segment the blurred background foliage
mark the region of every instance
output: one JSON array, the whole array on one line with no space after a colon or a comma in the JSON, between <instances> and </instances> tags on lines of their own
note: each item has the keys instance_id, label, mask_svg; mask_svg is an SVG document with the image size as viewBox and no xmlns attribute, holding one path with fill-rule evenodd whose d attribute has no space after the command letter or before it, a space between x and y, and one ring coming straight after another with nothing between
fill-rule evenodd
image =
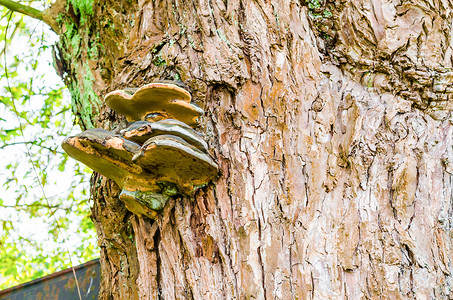
<instances>
[{"instance_id":1,"label":"blurred background foliage","mask_svg":"<svg viewBox=\"0 0 453 300\"><path fill-rule=\"evenodd\" d=\"M0 225L0 290L43 276L68 267L77 265L98 256L97 238L90 218L89 179L90 170L72 160L62 151L60 144L63 138L81 130L73 122L70 105L70 96L52 65L52 46L58 37L43 23L0 7L0 160ZM42 10L46 4L30 2L20 2Z\"/></svg>"}]
</instances>

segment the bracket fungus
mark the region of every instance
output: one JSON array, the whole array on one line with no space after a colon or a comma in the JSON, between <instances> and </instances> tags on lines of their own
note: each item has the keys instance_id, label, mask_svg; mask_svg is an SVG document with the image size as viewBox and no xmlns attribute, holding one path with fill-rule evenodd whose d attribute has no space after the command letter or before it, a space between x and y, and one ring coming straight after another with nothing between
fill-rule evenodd
<instances>
[{"instance_id":1,"label":"bracket fungus","mask_svg":"<svg viewBox=\"0 0 453 300\"><path fill-rule=\"evenodd\" d=\"M105 98L105 103L116 112L125 116L128 122L143 120L147 120L147 116L156 114L170 117L183 122L192 127L197 125L196 119L205 112L197 105L191 102L191 96L189 92L183 88L175 84L157 82L148 84L141 87L134 91L132 95L130 90L119 90L108 93Z\"/></svg>"},{"instance_id":2,"label":"bracket fungus","mask_svg":"<svg viewBox=\"0 0 453 300\"><path fill-rule=\"evenodd\" d=\"M192 128L196 125L196 120L203 112L200 108L190 102L191 96L184 88L168 83L151 83L133 91L132 97L127 91L115 91L108 94L105 99L107 105L116 111L125 115L131 123L117 134L103 129L91 129L63 140L62 147L70 156L83 163L95 171L115 181L121 189L120 198L131 212L155 218L171 196L179 194L190 195L218 175L218 167L208 152L208 146L199 133Z\"/></svg>"},{"instance_id":3,"label":"bracket fungus","mask_svg":"<svg viewBox=\"0 0 453 300\"><path fill-rule=\"evenodd\" d=\"M201 151L206 152L208 147L207 143L202 138L202 136L189 126L182 122L172 119L167 119L152 123L148 121L138 121L132 123L124 129L120 131L121 135L127 139L141 144L145 143L145 141L152 137L163 134L177 136L181 138Z\"/></svg>"}]
</instances>

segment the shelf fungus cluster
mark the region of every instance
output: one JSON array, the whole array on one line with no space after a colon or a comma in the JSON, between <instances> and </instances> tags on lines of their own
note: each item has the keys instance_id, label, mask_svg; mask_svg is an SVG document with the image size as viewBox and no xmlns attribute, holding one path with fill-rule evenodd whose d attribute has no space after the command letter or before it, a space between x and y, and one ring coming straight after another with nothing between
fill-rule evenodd
<instances>
[{"instance_id":1,"label":"shelf fungus cluster","mask_svg":"<svg viewBox=\"0 0 453 300\"><path fill-rule=\"evenodd\" d=\"M75 136L66 138L62 144L63 149L73 158L83 163L95 171L115 181L121 189L120 199L125 203L127 208L134 213L154 218L165 205L169 197L179 194L191 195L199 188L205 185L218 174L218 167L208 152L206 143L198 132L193 129L197 124L197 118L203 114L203 110L191 101L191 95L185 89L171 83L151 83L140 88L115 91L106 95L105 103L116 112L126 116L128 123L127 127L114 133L103 129L89 129Z\"/></svg>"}]
</instances>

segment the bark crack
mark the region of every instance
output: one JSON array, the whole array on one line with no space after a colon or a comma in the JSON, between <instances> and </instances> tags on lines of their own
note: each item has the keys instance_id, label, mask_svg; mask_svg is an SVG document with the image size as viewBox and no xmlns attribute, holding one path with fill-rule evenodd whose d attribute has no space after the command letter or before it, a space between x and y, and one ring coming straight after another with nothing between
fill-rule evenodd
<instances>
[{"instance_id":1,"label":"bark crack","mask_svg":"<svg viewBox=\"0 0 453 300\"><path fill-rule=\"evenodd\" d=\"M260 246L257 247L257 252L259 263L261 267L262 287L263 289L264 299L267 299L267 294L265 280L265 270L261 253L262 242L261 229L261 222L259 217L258 219L258 223L259 237L258 235Z\"/></svg>"},{"instance_id":2,"label":"bark crack","mask_svg":"<svg viewBox=\"0 0 453 300\"><path fill-rule=\"evenodd\" d=\"M231 244L226 233L226 228L224 219L222 218L219 203L219 199L216 194L216 190L214 188L214 196L216 203L216 212L219 219L220 229L221 230L220 235L222 239L222 243L219 245L220 247L224 246L225 255L229 257L226 260L221 254L220 257L221 263L220 263L222 274L225 276L222 278L226 278L226 274L222 262L225 262L228 266L232 275L234 282L234 290L236 294L236 297L239 297L238 283L237 279L237 275L233 268L232 259L230 255L230 248L229 248ZM230 196L230 202L232 206L232 201ZM232 210L233 212L233 207Z\"/></svg>"},{"instance_id":3,"label":"bark crack","mask_svg":"<svg viewBox=\"0 0 453 300\"><path fill-rule=\"evenodd\" d=\"M159 243L160 239L160 228L157 228L155 233L153 237L154 245L154 250L156 253L156 280L155 278L157 285L157 293L158 299L163 299L162 296L161 275L161 263L160 250L159 252L160 247Z\"/></svg>"}]
</instances>

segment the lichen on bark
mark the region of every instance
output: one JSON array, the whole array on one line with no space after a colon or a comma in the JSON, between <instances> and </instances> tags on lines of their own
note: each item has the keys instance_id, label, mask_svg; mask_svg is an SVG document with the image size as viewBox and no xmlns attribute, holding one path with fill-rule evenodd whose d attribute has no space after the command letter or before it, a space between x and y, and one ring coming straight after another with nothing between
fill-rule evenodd
<instances>
[{"instance_id":1,"label":"lichen on bark","mask_svg":"<svg viewBox=\"0 0 453 300\"><path fill-rule=\"evenodd\" d=\"M98 35L94 32L89 20L90 16L93 14L92 1L70 1L57 3L53 5L61 9L54 11L56 24L60 38L56 46L58 55L55 55L57 71L63 79L71 94L73 111L76 118L75 122L79 124L83 129L96 128L95 118L99 115L102 102L93 85L96 81L95 74L92 73L92 66L95 65L98 58L98 50L101 46L97 39Z\"/></svg>"}]
</instances>

